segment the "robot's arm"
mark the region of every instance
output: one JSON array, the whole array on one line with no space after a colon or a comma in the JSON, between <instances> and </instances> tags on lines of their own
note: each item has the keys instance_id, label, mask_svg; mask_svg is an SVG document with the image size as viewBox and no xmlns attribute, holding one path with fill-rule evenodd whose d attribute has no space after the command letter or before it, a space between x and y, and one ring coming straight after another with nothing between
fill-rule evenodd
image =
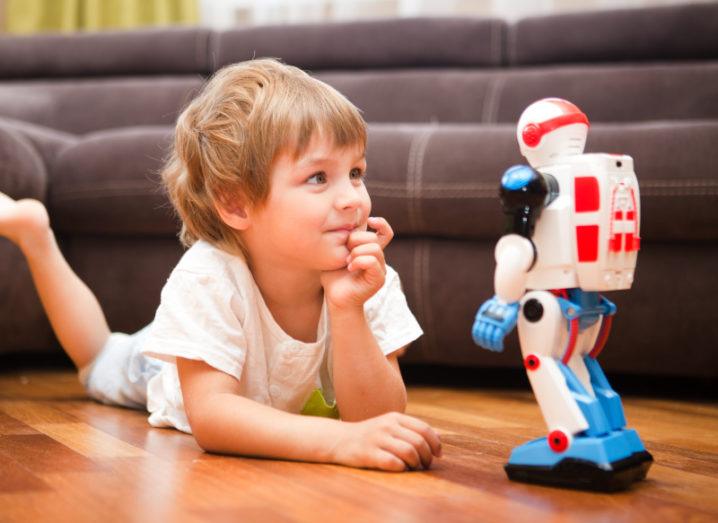
<instances>
[{"instance_id":1,"label":"robot's arm","mask_svg":"<svg viewBox=\"0 0 718 523\"><path fill-rule=\"evenodd\" d=\"M495 256L497 264L494 279L496 295L484 303L477 313L472 331L472 335L475 343L490 350L499 351L503 350L503 339L516 325L519 307L519 300L525 292L525 288L527 273L533 262L535 257L533 244L527 239L516 234L510 234L501 238L495 249Z\"/></svg>"},{"instance_id":2,"label":"robot's arm","mask_svg":"<svg viewBox=\"0 0 718 523\"><path fill-rule=\"evenodd\" d=\"M499 351L503 350L503 339L516 325L519 307L519 300L525 291L527 274L534 263L536 256L534 244L530 240L536 221L543 207L555 191L550 178L527 166L519 165L508 169L502 178L500 192L504 211L509 219L508 229L511 233L501 238L495 249L496 269L494 278L495 296L483 304L477 313L472 331L473 340L479 345L490 350Z\"/></svg>"},{"instance_id":3,"label":"robot's arm","mask_svg":"<svg viewBox=\"0 0 718 523\"><path fill-rule=\"evenodd\" d=\"M533 234L536 221L544 208L558 195L558 184L553 176L541 173L528 166L518 164L508 169L502 176L500 194L503 208L508 220L508 234L502 238L496 246L495 255L497 265L494 283L497 297L507 303L518 301L525 291L526 274L534 264L536 257L536 250L531 238Z\"/></svg>"},{"instance_id":4,"label":"robot's arm","mask_svg":"<svg viewBox=\"0 0 718 523\"><path fill-rule=\"evenodd\" d=\"M526 289L527 274L535 259L535 249L533 243L528 239L516 234L509 234L500 239L495 249L496 268L494 278L495 296L505 303L517 302L523 295Z\"/></svg>"}]
</instances>

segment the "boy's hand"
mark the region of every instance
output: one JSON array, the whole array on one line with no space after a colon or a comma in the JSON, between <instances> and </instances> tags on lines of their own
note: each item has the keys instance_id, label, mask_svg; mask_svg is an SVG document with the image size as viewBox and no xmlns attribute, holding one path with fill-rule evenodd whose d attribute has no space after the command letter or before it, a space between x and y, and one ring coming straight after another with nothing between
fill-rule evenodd
<instances>
[{"instance_id":1,"label":"boy's hand","mask_svg":"<svg viewBox=\"0 0 718 523\"><path fill-rule=\"evenodd\" d=\"M350 252L346 268L322 273L321 282L329 305L339 308L363 307L364 302L377 292L384 284L386 272L386 267L383 249L389 244L393 237L393 230L385 219L376 217L368 218L368 225L377 232L365 231L355 231L348 237L347 246Z\"/></svg>"},{"instance_id":2,"label":"boy's hand","mask_svg":"<svg viewBox=\"0 0 718 523\"><path fill-rule=\"evenodd\" d=\"M434 457L440 457L442 453L440 439L437 433L426 423L416 418L396 412L389 413L359 422L342 422L340 426L342 432L332 451L331 462L356 467L395 471L428 469Z\"/></svg>"}]
</instances>

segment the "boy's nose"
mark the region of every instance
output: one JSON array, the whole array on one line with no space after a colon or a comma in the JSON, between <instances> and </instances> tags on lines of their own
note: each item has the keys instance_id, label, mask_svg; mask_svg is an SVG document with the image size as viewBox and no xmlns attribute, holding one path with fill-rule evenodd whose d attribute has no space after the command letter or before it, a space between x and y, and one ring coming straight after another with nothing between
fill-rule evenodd
<instances>
[{"instance_id":1,"label":"boy's nose","mask_svg":"<svg viewBox=\"0 0 718 523\"><path fill-rule=\"evenodd\" d=\"M347 186L343 186L336 197L335 204L338 209L350 209L359 207L362 202L361 189L350 184Z\"/></svg>"}]
</instances>

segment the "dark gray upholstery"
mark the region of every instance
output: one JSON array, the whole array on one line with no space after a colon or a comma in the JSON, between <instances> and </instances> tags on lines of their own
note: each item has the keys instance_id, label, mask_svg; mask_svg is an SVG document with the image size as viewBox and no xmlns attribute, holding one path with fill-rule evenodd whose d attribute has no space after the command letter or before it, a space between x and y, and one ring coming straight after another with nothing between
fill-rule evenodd
<instances>
[{"instance_id":1,"label":"dark gray upholstery","mask_svg":"<svg viewBox=\"0 0 718 523\"><path fill-rule=\"evenodd\" d=\"M425 18L413 18L324 24L268 26L231 30L220 33L212 41L212 65L216 69L233 62L248 60L258 56L280 57L287 62L307 70L386 68L391 69L417 67L486 67L499 66L503 63L506 23L500 20L483 19Z\"/></svg>"},{"instance_id":2,"label":"dark gray upholstery","mask_svg":"<svg viewBox=\"0 0 718 523\"><path fill-rule=\"evenodd\" d=\"M46 201L46 195L48 179L45 165L40 155L32 145L29 140L15 129L8 126L0 126L0 182L3 192L15 198L26 197L38 199L42 201Z\"/></svg>"},{"instance_id":3,"label":"dark gray upholstery","mask_svg":"<svg viewBox=\"0 0 718 523\"><path fill-rule=\"evenodd\" d=\"M362 110L369 124L367 183L376 214L388 217L398 235L387 251L388 261L399 271L410 304L427 334L407 353L406 362L519 367L514 333L504 354L492 354L474 346L469 334L476 308L493 293L493 249L505 223L497 196L499 177L508 166L521 162L514 126L522 110L539 97L560 96L579 104L591 121L586 152L626 153L633 156L642 194L642 241L634 289L609 295L620 308L602 362L607 370L660 375L718 377L718 324L715 320L718 247L718 3L525 18L512 24L501 20L429 18L244 28L221 32L192 29L84 35L0 38L0 189L14 196L43 199L70 263L96 293L114 330L132 331L151 321L165 278L183 252L175 236L179 227L157 179L178 113L213 71L226 63L270 55L307 69L345 94ZM0 243L0 351L58 351L21 257L4 239Z\"/></svg>"},{"instance_id":4,"label":"dark gray upholstery","mask_svg":"<svg viewBox=\"0 0 718 523\"><path fill-rule=\"evenodd\" d=\"M211 31L189 28L185 29L155 29L130 32L80 33L69 38L63 35L45 34L30 37L22 36L0 36L0 78L32 78L106 76L145 74L151 75L204 73L210 73L208 45Z\"/></svg>"},{"instance_id":5,"label":"dark gray upholstery","mask_svg":"<svg viewBox=\"0 0 718 523\"><path fill-rule=\"evenodd\" d=\"M82 134L113 128L163 124L169 126L173 124L182 107L188 103L204 82L202 75L189 76L123 77L20 81L9 82L0 84L0 114L71 133Z\"/></svg>"},{"instance_id":6,"label":"dark gray upholstery","mask_svg":"<svg viewBox=\"0 0 718 523\"><path fill-rule=\"evenodd\" d=\"M716 19L715 5L705 4L667 6L647 9L621 9L610 11L557 15L550 17L550 21L545 17L532 17L518 21L508 36L507 51L510 63L520 65L543 64L553 64L565 62L603 62L689 60L714 59L718 43L718 26Z\"/></svg>"}]
</instances>

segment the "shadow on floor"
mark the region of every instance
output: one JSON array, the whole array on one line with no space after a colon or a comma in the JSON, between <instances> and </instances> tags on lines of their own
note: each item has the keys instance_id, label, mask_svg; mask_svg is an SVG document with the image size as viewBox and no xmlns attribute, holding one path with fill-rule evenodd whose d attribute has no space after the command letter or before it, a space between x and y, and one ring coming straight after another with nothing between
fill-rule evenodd
<instances>
[{"instance_id":1,"label":"shadow on floor","mask_svg":"<svg viewBox=\"0 0 718 523\"><path fill-rule=\"evenodd\" d=\"M523 368L460 367L456 366L401 363L402 372L406 385L439 386L466 389L491 389L530 390L530 386ZM622 396L638 396L654 398L681 399L703 402L714 402L718 400L718 390L713 379L681 376L664 376L609 373L608 377L614 389ZM30 354L22 353L0 354L0 373L30 369L36 370L65 369L75 368L64 353L59 352L51 354Z\"/></svg>"}]
</instances>

